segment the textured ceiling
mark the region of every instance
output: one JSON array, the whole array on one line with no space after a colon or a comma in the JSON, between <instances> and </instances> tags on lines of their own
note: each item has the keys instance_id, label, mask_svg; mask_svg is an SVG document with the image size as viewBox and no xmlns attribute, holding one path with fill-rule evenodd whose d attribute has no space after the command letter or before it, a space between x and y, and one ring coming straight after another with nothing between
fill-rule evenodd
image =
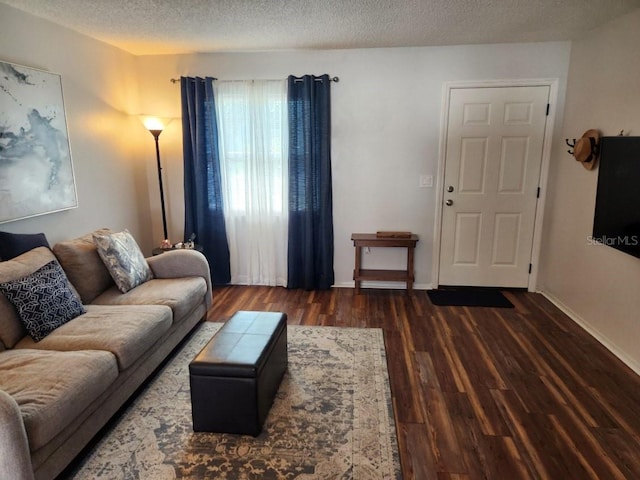
<instances>
[{"instance_id":1,"label":"textured ceiling","mask_svg":"<svg viewBox=\"0 0 640 480\"><path fill-rule=\"evenodd\" d=\"M640 0L76 0L0 0L4 3L116 46L136 55L204 52L389 47L569 40L585 34L590 30L616 17L640 7Z\"/></svg>"}]
</instances>

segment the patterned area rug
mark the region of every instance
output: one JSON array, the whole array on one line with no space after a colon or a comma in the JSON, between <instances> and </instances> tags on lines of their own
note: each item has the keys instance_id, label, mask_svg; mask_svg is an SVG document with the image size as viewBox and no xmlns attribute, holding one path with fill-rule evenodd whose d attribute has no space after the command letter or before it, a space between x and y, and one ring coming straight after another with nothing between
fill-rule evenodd
<instances>
[{"instance_id":1,"label":"patterned area rug","mask_svg":"<svg viewBox=\"0 0 640 480\"><path fill-rule=\"evenodd\" d=\"M224 434L196 433L192 431L188 364L220 327L219 323L204 323L184 347L163 369L123 414L117 422L76 467L70 479L217 479L240 480L267 479L401 479L382 329L288 326L289 365L262 432L258 437Z\"/></svg>"}]
</instances>

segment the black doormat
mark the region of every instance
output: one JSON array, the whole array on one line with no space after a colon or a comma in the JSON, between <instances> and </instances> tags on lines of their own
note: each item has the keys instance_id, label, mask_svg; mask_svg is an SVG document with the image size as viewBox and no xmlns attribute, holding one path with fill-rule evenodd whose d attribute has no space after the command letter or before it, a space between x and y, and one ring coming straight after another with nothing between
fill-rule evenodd
<instances>
[{"instance_id":1,"label":"black doormat","mask_svg":"<svg viewBox=\"0 0 640 480\"><path fill-rule=\"evenodd\" d=\"M439 306L473 306L503 308L513 308L513 304L499 291L495 289L477 288L458 288L454 289L446 289L428 290L427 292L430 299L433 304Z\"/></svg>"}]
</instances>

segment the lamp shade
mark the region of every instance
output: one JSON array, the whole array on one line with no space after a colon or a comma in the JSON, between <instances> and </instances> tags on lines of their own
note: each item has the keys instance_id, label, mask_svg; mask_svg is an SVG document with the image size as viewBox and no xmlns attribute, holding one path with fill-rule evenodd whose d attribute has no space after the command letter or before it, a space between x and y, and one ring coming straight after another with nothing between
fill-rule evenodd
<instances>
[{"instance_id":1,"label":"lamp shade","mask_svg":"<svg viewBox=\"0 0 640 480\"><path fill-rule=\"evenodd\" d=\"M141 118L144 125L147 130L152 131L163 131L165 127L167 122L162 119L158 117L143 115Z\"/></svg>"}]
</instances>

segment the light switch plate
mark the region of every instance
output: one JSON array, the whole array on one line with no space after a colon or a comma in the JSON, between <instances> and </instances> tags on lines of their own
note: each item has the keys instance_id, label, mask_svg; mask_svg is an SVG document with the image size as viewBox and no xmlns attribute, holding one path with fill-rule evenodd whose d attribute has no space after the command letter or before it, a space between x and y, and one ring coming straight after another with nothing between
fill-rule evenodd
<instances>
[{"instance_id":1,"label":"light switch plate","mask_svg":"<svg viewBox=\"0 0 640 480\"><path fill-rule=\"evenodd\" d=\"M433 176L431 175L420 175L419 180L419 187L422 188L428 188L433 187Z\"/></svg>"}]
</instances>

